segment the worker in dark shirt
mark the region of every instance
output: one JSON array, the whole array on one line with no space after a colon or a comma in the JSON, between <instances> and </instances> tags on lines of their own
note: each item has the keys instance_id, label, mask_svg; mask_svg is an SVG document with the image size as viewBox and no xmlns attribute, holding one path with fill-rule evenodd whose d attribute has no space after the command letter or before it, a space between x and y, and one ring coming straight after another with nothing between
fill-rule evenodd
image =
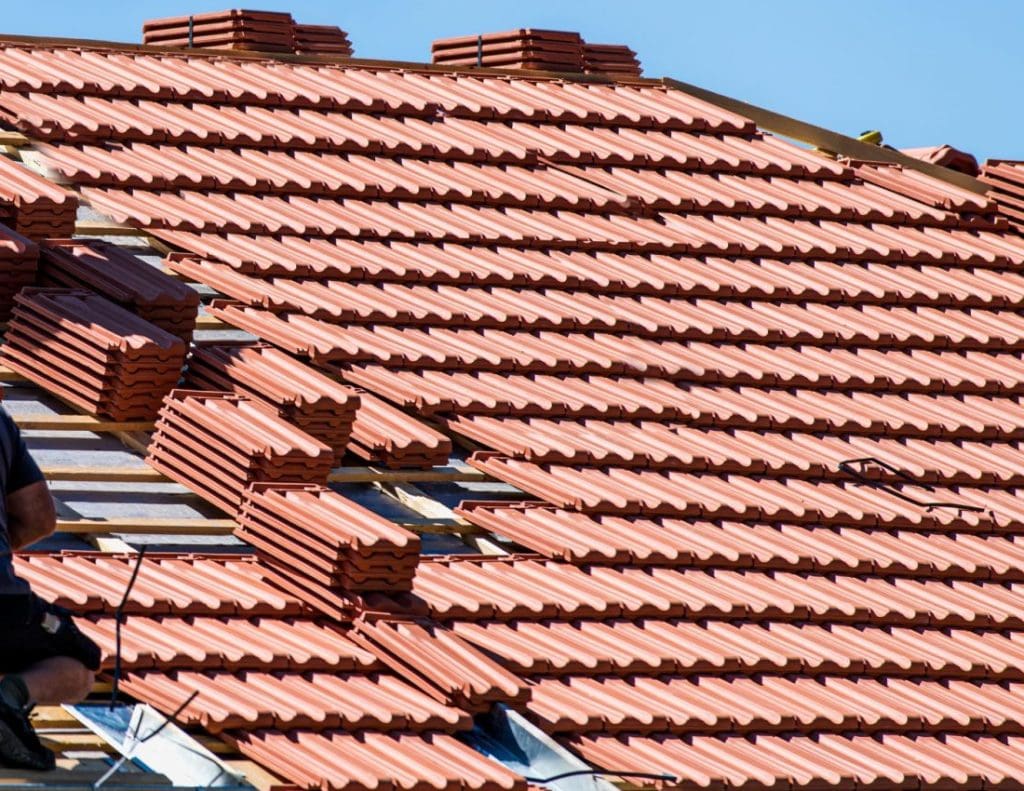
<instances>
[{"instance_id":1,"label":"worker in dark shirt","mask_svg":"<svg viewBox=\"0 0 1024 791\"><path fill-rule=\"evenodd\" d=\"M0 407L0 675L0 764L40 770L55 768L54 754L41 744L29 722L28 713L33 705L79 702L88 694L93 684L93 674L100 666L100 651L92 641L78 630L69 612L38 598L15 572L12 554L52 534L57 523L53 500L40 469L31 456L15 423L4 409Z\"/></svg>"}]
</instances>

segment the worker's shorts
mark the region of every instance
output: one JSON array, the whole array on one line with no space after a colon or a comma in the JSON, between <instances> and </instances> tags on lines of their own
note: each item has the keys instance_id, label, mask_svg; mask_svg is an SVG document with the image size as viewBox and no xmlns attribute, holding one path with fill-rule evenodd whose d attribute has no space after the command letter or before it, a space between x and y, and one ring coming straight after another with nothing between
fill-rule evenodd
<instances>
[{"instance_id":1,"label":"worker's shorts","mask_svg":"<svg viewBox=\"0 0 1024 791\"><path fill-rule=\"evenodd\" d=\"M98 670L101 662L101 651L95 643L78 629L70 611L49 603L31 593L26 596L0 596L0 674L22 672L43 659L61 656L76 658L91 670Z\"/></svg>"}]
</instances>

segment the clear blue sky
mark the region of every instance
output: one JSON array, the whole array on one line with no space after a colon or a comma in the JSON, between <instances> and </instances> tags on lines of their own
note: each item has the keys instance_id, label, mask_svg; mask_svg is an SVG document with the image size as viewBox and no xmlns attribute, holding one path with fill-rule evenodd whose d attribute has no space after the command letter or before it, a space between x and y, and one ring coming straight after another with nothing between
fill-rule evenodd
<instances>
[{"instance_id":1,"label":"clear blue sky","mask_svg":"<svg viewBox=\"0 0 1024 791\"><path fill-rule=\"evenodd\" d=\"M1024 3L1020 0L906 0L846 2L835 0L544 0L439 0L433 3L392 0L244 0L242 6L289 11L301 22L336 24L349 32L358 57L428 61L431 39L519 27L540 27L580 31L588 41L627 44L639 53L647 76L670 76L852 135L869 128L882 129L887 143L900 147L948 143L984 157L1024 158L1024 104L1020 89L1024 75ZM203 0L1 0L0 32L138 41L144 18L230 8L229 3Z\"/></svg>"}]
</instances>

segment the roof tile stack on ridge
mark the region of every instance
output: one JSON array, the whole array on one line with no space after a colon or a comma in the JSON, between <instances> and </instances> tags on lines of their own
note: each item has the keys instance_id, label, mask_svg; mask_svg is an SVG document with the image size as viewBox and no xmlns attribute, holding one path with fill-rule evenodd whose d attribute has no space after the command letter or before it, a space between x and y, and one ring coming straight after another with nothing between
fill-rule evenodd
<instances>
[{"instance_id":1,"label":"roof tile stack on ridge","mask_svg":"<svg viewBox=\"0 0 1024 791\"><path fill-rule=\"evenodd\" d=\"M299 588L326 589L336 592L359 593L374 591L409 591L419 558L420 541L417 536L322 485L255 483L245 491L239 512L236 536L253 545L270 566L285 570Z\"/></svg>"},{"instance_id":2,"label":"roof tile stack on ridge","mask_svg":"<svg viewBox=\"0 0 1024 791\"><path fill-rule=\"evenodd\" d=\"M360 404L360 394L356 389L340 384L267 344L248 342L210 341L195 344L189 358L185 378L186 385L192 389L226 391L268 404L276 409L278 415L332 449L338 462L350 440Z\"/></svg>"},{"instance_id":3,"label":"roof tile stack on ridge","mask_svg":"<svg viewBox=\"0 0 1024 791\"><path fill-rule=\"evenodd\" d=\"M333 450L280 418L270 406L229 393L177 389L171 391L164 400L148 451L147 463L233 516L241 504L245 488L253 481L325 483L333 464Z\"/></svg>"},{"instance_id":4,"label":"roof tile stack on ridge","mask_svg":"<svg viewBox=\"0 0 1024 791\"><path fill-rule=\"evenodd\" d=\"M165 395L178 383L187 349L183 341L96 294L85 290L36 288L24 288L15 298L16 303L0 354L4 364L63 399L90 413L118 420L148 420L155 416Z\"/></svg>"},{"instance_id":5,"label":"roof tile stack on ridge","mask_svg":"<svg viewBox=\"0 0 1024 791\"><path fill-rule=\"evenodd\" d=\"M14 209L13 223L7 222L20 234L35 239L55 237L70 237L75 231L78 201L74 195L25 166L6 156L0 155L0 203L10 204Z\"/></svg>"},{"instance_id":6,"label":"roof tile stack on ridge","mask_svg":"<svg viewBox=\"0 0 1024 791\"><path fill-rule=\"evenodd\" d=\"M0 321L7 322L14 307L14 297L23 288L33 285L36 279L39 253L36 243L5 225L0 224Z\"/></svg>"},{"instance_id":7,"label":"roof tile stack on ridge","mask_svg":"<svg viewBox=\"0 0 1024 791\"><path fill-rule=\"evenodd\" d=\"M182 725L206 727L236 745L240 751L289 780L313 788L359 791L410 784L410 776L428 765L450 778L451 788L523 791L526 785L501 765L464 745L453 736L472 727L470 714L413 688L387 669L374 653L354 643L343 626L314 616L302 602L277 588L253 556L147 554L127 601L122 631L123 691L171 714L196 690L200 694L179 714ZM103 648L105 670L113 664L115 611L134 567L135 557L92 553L23 554L16 560L18 572L34 589L84 616L80 624ZM380 752L383 745L391 745L387 757Z\"/></svg>"},{"instance_id":8,"label":"roof tile stack on ridge","mask_svg":"<svg viewBox=\"0 0 1024 791\"><path fill-rule=\"evenodd\" d=\"M529 715L595 765L671 772L700 787L827 783L845 791L885 781L927 790L1024 781L1021 717L1003 685L1024 681L1020 592L1012 559L1020 553L1018 464L1024 372L1018 312L1024 301L1024 244L994 199L886 164L834 162L759 132L751 121L654 82L563 79L388 67L9 43L0 48L0 114L40 143L43 159L82 190L97 208L151 232L198 260L196 278L243 301L219 314L289 352L329 364L374 394L497 446L504 456L477 457L478 465L549 500L536 506L467 504L463 513L487 527L505 525L527 547L559 557L421 560L410 594L365 594L363 604L388 613L427 615L535 685ZM245 748L308 785L323 784L337 748L400 749L408 786L422 780L422 768L397 735L302 737L261 731ZM475 771L481 758L469 751L438 776L438 787ZM911 472L914 484L882 464L836 465L845 448ZM449 749L447 738L430 745L435 759ZM572 534L571 548L559 548L551 536Z\"/></svg>"},{"instance_id":9,"label":"roof tile stack on ridge","mask_svg":"<svg viewBox=\"0 0 1024 791\"><path fill-rule=\"evenodd\" d=\"M353 49L347 33L336 26L293 23L294 51L298 54L329 54L344 57L352 57Z\"/></svg>"},{"instance_id":10,"label":"roof tile stack on ridge","mask_svg":"<svg viewBox=\"0 0 1024 791\"><path fill-rule=\"evenodd\" d=\"M593 44L586 41L583 46L583 72L588 73L604 73L612 76L633 77L642 77L641 64L637 57L637 53L626 45L608 44Z\"/></svg>"},{"instance_id":11,"label":"roof tile stack on ridge","mask_svg":"<svg viewBox=\"0 0 1024 791\"><path fill-rule=\"evenodd\" d=\"M979 178L990 186L989 197L998 203L1000 212L1019 232L1024 230L1024 162L999 159L988 159L980 169Z\"/></svg>"},{"instance_id":12,"label":"roof tile stack on ridge","mask_svg":"<svg viewBox=\"0 0 1024 791\"><path fill-rule=\"evenodd\" d=\"M479 66L491 68L530 69L562 72L581 72L584 56L584 43L581 36L574 32L534 29L520 29L507 31L434 40L431 47L433 62L440 65L459 66Z\"/></svg>"},{"instance_id":13,"label":"roof tile stack on ridge","mask_svg":"<svg viewBox=\"0 0 1024 791\"><path fill-rule=\"evenodd\" d=\"M293 20L289 13L233 9L192 15L148 20L143 24L143 43L162 46L252 50L287 53L294 50Z\"/></svg>"},{"instance_id":14,"label":"roof tile stack on ridge","mask_svg":"<svg viewBox=\"0 0 1024 791\"><path fill-rule=\"evenodd\" d=\"M99 240L49 239L41 249L38 281L41 286L86 289L97 293L163 330L182 339L186 344L192 339L199 307L199 295L196 290L167 275L116 245Z\"/></svg>"}]
</instances>

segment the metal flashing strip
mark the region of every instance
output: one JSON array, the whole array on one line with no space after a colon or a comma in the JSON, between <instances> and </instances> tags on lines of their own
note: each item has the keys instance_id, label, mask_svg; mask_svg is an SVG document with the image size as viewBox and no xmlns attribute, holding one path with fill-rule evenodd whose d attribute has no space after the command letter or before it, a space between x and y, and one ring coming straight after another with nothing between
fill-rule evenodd
<instances>
[{"instance_id":1,"label":"metal flashing strip","mask_svg":"<svg viewBox=\"0 0 1024 791\"><path fill-rule=\"evenodd\" d=\"M113 776L125 761L131 761L145 769L166 776L175 787L196 789L213 787L235 791L246 791L252 787L231 768L176 725L146 704L110 706L103 704L64 705L65 710L118 751L123 760L115 763L107 774L97 779L91 788L98 789Z\"/></svg>"}]
</instances>

